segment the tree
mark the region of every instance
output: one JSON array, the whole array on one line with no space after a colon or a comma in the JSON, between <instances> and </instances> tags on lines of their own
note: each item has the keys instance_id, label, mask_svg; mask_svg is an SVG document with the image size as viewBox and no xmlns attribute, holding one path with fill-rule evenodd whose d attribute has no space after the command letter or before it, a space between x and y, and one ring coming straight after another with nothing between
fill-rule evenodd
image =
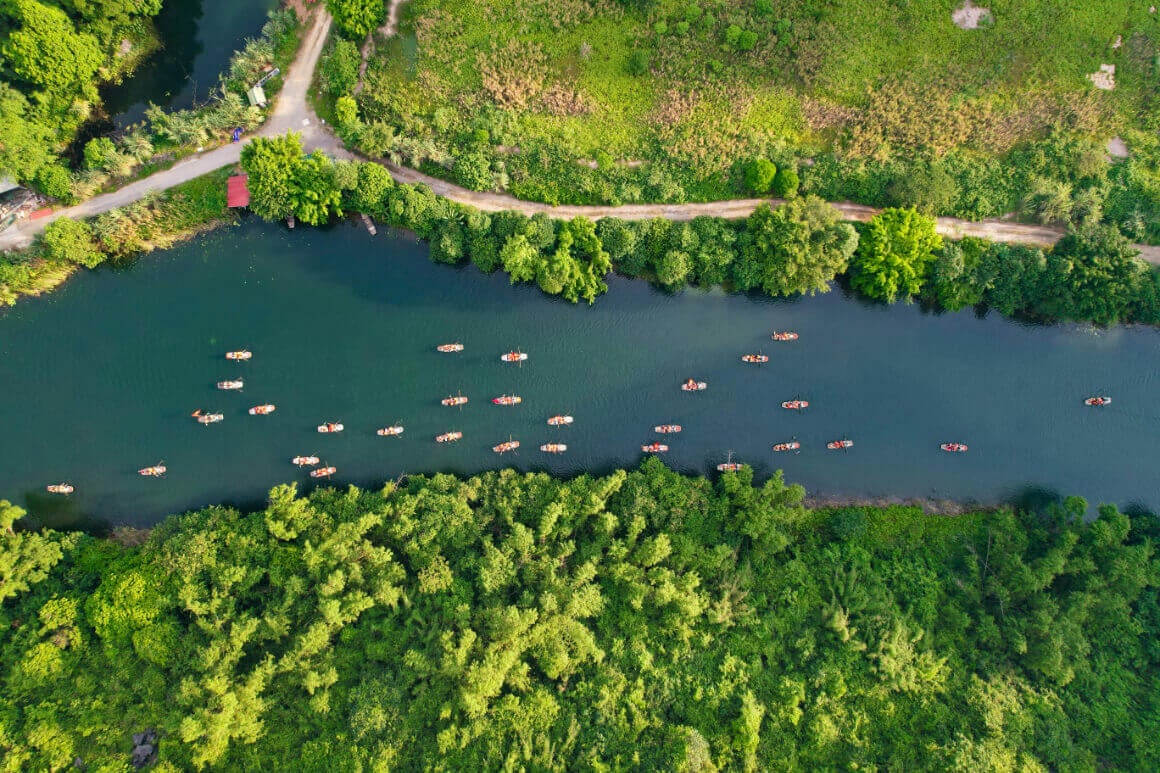
<instances>
[{"instance_id":1,"label":"tree","mask_svg":"<svg viewBox=\"0 0 1160 773\"><path fill-rule=\"evenodd\" d=\"M1049 256L1047 268L1055 292L1045 293L1039 306L1041 311L1057 318L1088 320L1101 324L1111 324L1126 317L1147 269L1136 260L1139 253L1115 226L1096 224L1071 230L1057 244Z\"/></svg>"},{"instance_id":2,"label":"tree","mask_svg":"<svg viewBox=\"0 0 1160 773\"><path fill-rule=\"evenodd\" d=\"M352 40L361 40L382 22L385 10L385 6L382 0L326 0L326 5L333 17L336 27L343 36Z\"/></svg>"},{"instance_id":3,"label":"tree","mask_svg":"<svg viewBox=\"0 0 1160 773\"><path fill-rule=\"evenodd\" d=\"M358 169L358 183L351 196L354 207L357 211L373 214L381 213L384 207L385 199L388 192L395 185L388 171L377 163L361 163Z\"/></svg>"},{"instance_id":4,"label":"tree","mask_svg":"<svg viewBox=\"0 0 1160 773\"><path fill-rule=\"evenodd\" d=\"M348 95L356 84L361 58L357 45L349 40L336 39L331 50L323 60L320 69L320 75L325 88L332 96L339 96Z\"/></svg>"},{"instance_id":5,"label":"tree","mask_svg":"<svg viewBox=\"0 0 1160 773\"><path fill-rule=\"evenodd\" d=\"M241 163L248 176L248 186L251 196L250 208L254 213L267 220L283 220L294 214L294 178L303 158L300 137L297 133L289 132L283 135L255 138L242 149Z\"/></svg>"},{"instance_id":6,"label":"tree","mask_svg":"<svg viewBox=\"0 0 1160 773\"><path fill-rule=\"evenodd\" d=\"M504 269L510 276L511 284L521 281L531 281L537 278L543 260L539 252L529 241L523 233L510 237L505 243L500 252L500 260Z\"/></svg>"},{"instance_id":7,"label":"tree","mask_svg":"<svg viewBox=\"0 0 1160 773\"><path fill-rule=\"evenodd\" d=\"M99 265L105 260L105 256L96 246L92 229L87 223L67 217L60 217L47 225L42 238L47 254L52 259L66 261L92 269Z\"/></svg>"},{"instance_id":8,"label":"tree","mask_svg":"<svg viewBox=\"0 0 1160 773\"><path fill-rule=\"evenodd\" d=\"M71 203L74 199L72 191L72 178L67 169L60 164L50 163L42 166L36 171L35 183L38 189L47 196L65 203Z\"/></svg>"},{"instance_id":9,"label":"tree","mask_svg":"<svg viewBox=\"0 0 1160 773\"><path fill-rule=\"evenodd\" d=\"M773 184L778 170L774 164L765 158L756 158L746 165L745 172L745 183L747 188L753 192L760 195L768 193Z\"/></svg>"},{"instance_id":10,"label":"tree","mask_svg":"<svg viewBox=\"0 0 1160 773\"><path fill-rule=\"evenodd\" d=\"M453 168L456 181L470 190L482 191L490 189L494 185L491 169L491 160L483 149L476 147L469 150L456 158Z\"/></svg>"},{"instance_id":11,"label":"tree","mask_svg":"<svg viewBox=\"0 0 1160 773\"><path fill-rule=\"evenodd\" d=\"M104 168L117 151L111 139L107 137L98 137L89 140L85 145L83 151L85 168L91 170L99 170Z\"/></svg>"},{"instance_id":12,"label":"tree","mask_svg":"<svg viewBox=\"0 0 1160 773\"><path fill-rule=\"evenodd\" d=\"M919 214L916 210L891 208L883 211L870 220L858 246L853 265L852 285L868 297L892 303L900 297L907 298L916 295L921 291L929 266L935 259L934 252L942 247L942 238L935 232L935 219Z\"/></svg>"},{"instance_id":13,"label":"tree","mask_svg":"<svg viewBox=\"0 0 1160 773\"><path fill-rule=\"evenodd\" d=\"M308 225L323 225L334 215L341 215L341 192L336 182L333 162L318 150L301 159L295 166L289 186L293 214Z\"/></svg>"},{"instance_id":14,"label":"tree","mask_svg":"<svg viewBox=\"0 0 1160 773\"><path fill-rule=\"evenodd\" d=\"M649 65L649 56L646 50L640 49L636 49L630 55L626 65L626 69L630 75L637 76L643 75L648 71Z\"/></svg>"},{"instance_id":15,"label":"tree","mask_svg":"<svg viewBox=\"0 0 1160 773\"><path fill-rule=\"evenodd\" d=\"M102 60L98 41L90 35L77 32L67 15L58 8L32 0L11 0L12 15L20 22L19 28L11 33L2 48L2 52L16 76L44 90L37 94L37 99L61 105L70 101L74 87L81 86L94 93L93 76Z\"/></svg>"},{"instance_id":16,"label":"tree","mask_svg":"<svg viewBox=\"0 0 1160 773\"><path fill-rule=\"evenodd\" d=\"M857 233L850 225L842 222L836 209L815 195L791 200L773 211L766 203L760 206L748 217L742 249L743 258L752 265L759 276L762 289L773 296L785 296L800 293L826 292L835 276L845 271L858 243Z\"/></svg>"},{"instance_id":17,"label":"tree","mask_svg":"<svg viewBox=\"0 0 1160 773\"><path fill-rule=\"evenodd\" d=\"M24 95L7 84L0 81L0 176L9 176L18 181L26 182L33 179L37 172L50 160L53 134L51 130L38 122L32 117L30 107Z\"/></svg>"},{"instance_id":18,"label":"tree","mask_svg":"<svg viewBox=\"0 0 1160 773\"><path fill-rule=\"evenodd\" d=\"M670 249L662 255L660 260L654 267L657 280L667 289L671 291L680 289L685 285L692 267L692 262L688 253L677 249Z\"/></svg>"},{"instance_id":19,"label":"tree","mask_svg":"<svg viewBox=\"0 0 1160 773\"><path fill-rule=\"evenodd\" d=\"M0 602L27 591L33 585L47 579L49 571L64 557L61 546L48 535L35 532L16 532L13 528L14 523L26 514L24 510L11 504L8 500L0 500Z\"/></svg>"},{"instance_id":20,"label":"tree","mask_svg":"<svg viewBox=\"0 0 1160 773\"><path fill-rule=\"evenodd\" d=\"M774 196L781 198L791 198L797 195L800 182L799 176L796 170L787 166L778 169L773 181L771 191Z\"/></svg>"}]
</instances>

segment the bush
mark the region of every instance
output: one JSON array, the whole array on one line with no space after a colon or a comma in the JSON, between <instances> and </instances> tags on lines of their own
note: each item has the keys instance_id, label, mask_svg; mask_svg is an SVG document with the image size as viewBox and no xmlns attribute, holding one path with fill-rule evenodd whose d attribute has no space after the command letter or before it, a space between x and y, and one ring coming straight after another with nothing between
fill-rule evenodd
<instances>
[{"instance_id":1,"label":"bush","mask_svg":"<svg viewBox=\"0 0 1160 773\"><path fill-rule=\"evenodd\" d=\"M361 61L361 56L356 44L347 40L337 39L328 55L323 59L320 71L321 80L325 89L333 96L348 94L353 88L357 82L359 68Z\"/></svg>"},{"instance_id":2,"label":"bush","mask_svg":"<svg viewBox=\"0 0 1160 773\"><path fill-rule=\"evenodd\" d=\"M46 227L42 240L48 257L52 259L66 261L92 269L99 265L105 260L105 255L95 246L93 230L89 224L67 217L60 217L52 222Z\"/></svg>"},{"instance_id":3,"label":"bush","mask_svg":"<svg viewBox=\"0 0 1160 773\"><path fill-rule=\"evenodd\" d=\"M751 161L745 168L745 186L754 193L761 195L767 194L770 190L778 171L776 166L768 160L763 158L758 158Z\"/></svg>"},{"instance_id":4,"label":"bush","mask_svg":"<svg viewBox=\"0 0 1160 773\"><path fill-rule=\"evenodd\" d=\"M67 169L57 164L48 164L41 167L36 173L35 182L37 188L44 194L49 197L67 204L74 200L72 189L72 179Z\"/></svg>"},{"instance_id":5,"label":"bush","mask_svg":"<svg viewBox=\"0 0 1160 773\"><path fill-rule=\"evenodd\" d=\"M90 140L86 143L83 150L84 164L85 168L91 170L102 170L116 152L113 141L107 137L98 137Z\"/></svg>"},{"instance_id":6,"label":"bush","mask_svg":"<svg viewBox=\"0 0 1160 773\"><path fill-rule=\"evenodd\" d=\"M856 252L852 285L868 297L889 302L916 295L921 291L929 266L935 259L934 252L942 247L942 240L935 230L935 220L912 210L894 208L885 210L870 220Z\"/></svg>"},{"instance_id":7,"label":"bush","mask_svg":"<svg viewBox=\"0 0 1160 773\"><path fill-rule=\"evenodd\" d=\"M491 161L487 153L480 149L472 149L464 153L455 160L453 171L455 178L458 183L471 190L482 191L492 188L494 181L491 169Z\"/></svg>"},{"instance_id":8,"label":"bush","mask_svg":"<svg viewBox=\"0 0 1160 773\"><path fill-rule=\"evenodd\" d=\"M327 8L333 16L335 25L342 36L352 40L358 41L364 38L382 22L385 12L385 3L381 0L326 0Z\"/></svg>"},{"instance_id":9,"label":"bush","mask_svg":"<svg viewBox=\"0 0 1160 773\"><path fill-rule=\"evenodd\" d=\"M800 182L798 173L792 168L786 167L778 169L773 181L771 190L774 196L781 198L792 198L796 196L799 188Z\"/></svg>"}]
</instances>

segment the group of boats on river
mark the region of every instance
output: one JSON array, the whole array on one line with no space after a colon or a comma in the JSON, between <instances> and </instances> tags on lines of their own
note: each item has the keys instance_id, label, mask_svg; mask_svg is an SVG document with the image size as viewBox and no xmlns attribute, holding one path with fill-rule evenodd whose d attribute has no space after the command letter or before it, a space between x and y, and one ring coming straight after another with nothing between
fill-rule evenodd
<instances>
[{"instance_id":1,"label":"group of boats on river","mask_svg":"<svg viewBox=\"0 0 1160 773\"><path fill-rule=\"evenodd\" d=\"M337 473L337 467L322 464L318 455L292 456L291 463L301 468L310 467L309 476L316 479L328 478ZM191 414L199 424L208 425L223 422L224 413L198 410ZM145 477L163 477L168 470L163 461L137 470L139 475ZM501 362L522 364L530 359L528 354L517 349L500 355ZM689 378L679 385L684 392L703 392L709 387L706 381ZM522 404L522 396L511 394L504 394L491 399L492 403L499 406L513 406ZM241 391L244 387L244 378L217 381L216 388L223 391ZM520 449L520 442L510 438L492 447L492 451L500 455ZM655 441L640 445L642 453L655 454L669 452L669 444ZM405 429L402 423L376 429L376 435L383 437L400 437ZM771 448L775 452L800 452L801 444L796 440L774 443ZM340 422L326 422L316 427L318 434L342 433L346 427ZM1084 406L1104 407L1112 404L1111 396L1097 395L1083 399ZM803 411L809 407L809 401L797 398L781 402L784 410ZM449 431L435 436L434 441L441 444L456 442L463 438L462 431ZM462 407L470 400L460 393L441 399L441 406ZM853 447L854 441L846 437L826 442L828 450L847 450ZM48 493L67 495L76 491L71 484L63 482L46 486ZM684 428L678 424L662 424L654 426L654 432L663 435L680 434ZM244 349L225 353L227 361L244 362L252 359L252 352ZM968 444L957 442L940 443L940 450L950 453L963 453L969 450ZM275 404L259 404L248 409L249 415L262 416L273 414L276 408ZM560 454L568 451L565 443L550 442L539 445L543 453ZM547 419L548 426L559 427L571 425L575 419L569 415L554 415ZM798 333L790 331L774 331L770 338L780 342L798 341ZM769 363L769 356L760 353L742 354L741 361L751 364ZM462 353L466 346L457 342L437 345L436 350L441 353ZM732 461L731 453L729 461L716 465L718 472L739 470L743 465Z\"/></svg>"}]
</instances>

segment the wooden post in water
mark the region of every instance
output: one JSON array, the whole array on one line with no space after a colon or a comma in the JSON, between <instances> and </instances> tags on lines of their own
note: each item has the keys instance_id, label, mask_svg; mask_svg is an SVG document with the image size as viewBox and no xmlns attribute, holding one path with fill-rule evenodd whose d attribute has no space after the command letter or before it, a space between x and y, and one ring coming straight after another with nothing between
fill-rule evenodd
<instances>
[{"instance_id":1,"label":"wooden post in water","mask_svg":"<svg viewBox=\"0 0 1160 773\"><path fill-rule=\"evenodd\" d=\"M287 219L287 224L290 229L294 229L296 224L296 220L294 216L290 215Z\"/></svg>"}]
</instances>

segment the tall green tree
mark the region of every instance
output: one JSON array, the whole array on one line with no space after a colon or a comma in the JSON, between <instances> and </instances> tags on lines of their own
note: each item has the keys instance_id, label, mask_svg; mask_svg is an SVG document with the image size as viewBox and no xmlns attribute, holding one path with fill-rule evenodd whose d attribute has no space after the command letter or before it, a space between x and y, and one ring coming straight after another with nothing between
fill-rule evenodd
<instances>
[{"instance_id":1,"label":"tall green tree","mask_svg":"<svg viewBox=\"0 0 1160 773\"><path fill-rule=\"evenodd\" d=\"M885 209L870 220L858 246L853 264L852 285L868 297L892 303L900 298L909 298L921 292L930 265L935 259L935 253L942 245L942 238L936 232L934 218L919 214L915 209Z\"/></svg>"},{"instance_id":2,"label":"tall green tree","mask_svg":"<svg viewBox=\"0 0 1160 773\"><path fill-rule=\"evenodd\" d=\"M760 285L765 292L777 296L828 291L830 282L840 273L844 273L858 244L858 235L851 225L841 222L838 211L815 195L791 200L773 211L767 204L760 205L748 218L741 250L747 260L755 265L760 276Z\"/></svg>"},{"instance_id":3,"label":"tall green tree","mask_svg":"<svg viewBox=\"0 0 1160 773\"><path fill-rule=\"evenodd\" d=\"M385 4L380 0L326 0L327 8L334 18L335 26L342 35L351 40L360 41L364 38L374 29L382 23L385 12Z\"/></svg>"},{"instance_id":4,"label":"tall green tree","mask_svg":"<svg viewBox=\"0 0 1160 773\"><path fill-rule=\"evenodd\" d=\"M89 98L95 98L95 86L93 76L103 59L97 39L88 34L78 32L67 15L59 8L33 0L10 0L10 13L19 22L19 27L11 32L0 50L15 75L36 87L35 98L40 102L52 104L56 110L70 102L75 89L80 86Z\"/></svg>"},{"instance_id":5,"label":"tall green tree","mask_svg":"<svg viewBox=\"0 0 1160 773\"><path fill-rule=\"evenodd\" d=\"M267 220L279 220L287 218L294 214L295 177L302 162L303 155L300 137L297 133L289 132L283 135L253 138L242 150L241 163L248 176L247 184L251 195L250 208L254 213Z\"/></svg>"}]
</instances>

